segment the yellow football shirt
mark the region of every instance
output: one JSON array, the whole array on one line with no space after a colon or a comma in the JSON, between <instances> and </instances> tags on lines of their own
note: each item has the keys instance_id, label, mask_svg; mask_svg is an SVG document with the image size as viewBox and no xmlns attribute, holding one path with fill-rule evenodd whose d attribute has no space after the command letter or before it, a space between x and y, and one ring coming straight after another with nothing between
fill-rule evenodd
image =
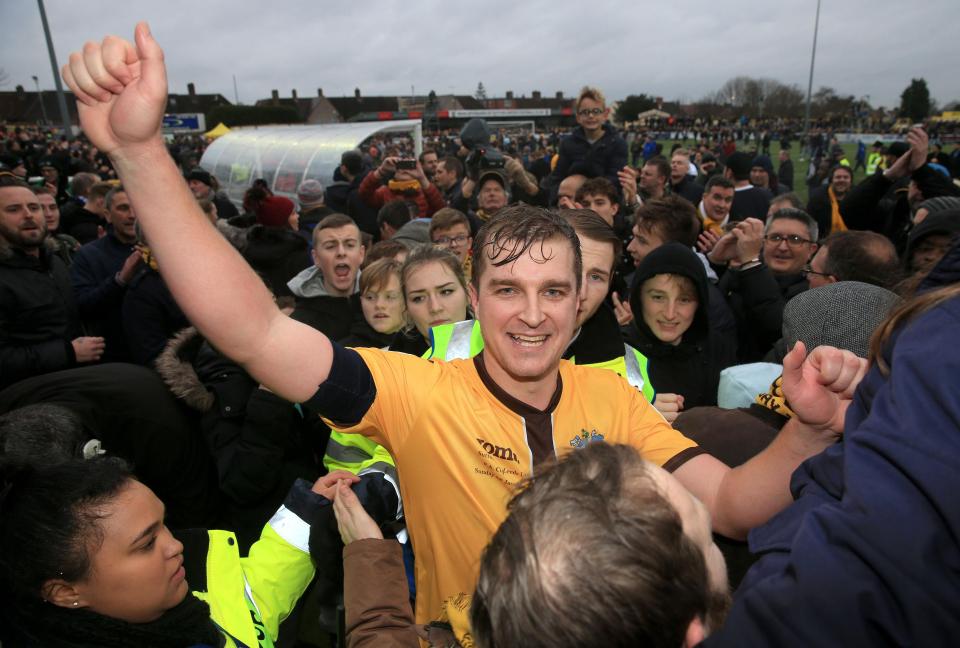
<instances>
[{"instance_id":1,"label":"yellow football shirt","mask_svg":"<svg viewBox=\"0 0 960 648\"><path fill-rule=\"evenodd\" d=\"M614 372L561 361L559 386L548 409L541 412L510 397L485 374L482 354L473 359L434 363L409 355L372 349L357 349L372 374L377 396L361 422L341 432L364 434L385 447L395 459L408 527L416 557L417 621L422 624L439 617L443 601L460 593L473 594L482 551L506 515L506 506L518 482L529 475L535 464L599 441L633 445L651 462L673 469L700 452L695 443L671 427L637 390Z\"/></svg>"}]
</instances>

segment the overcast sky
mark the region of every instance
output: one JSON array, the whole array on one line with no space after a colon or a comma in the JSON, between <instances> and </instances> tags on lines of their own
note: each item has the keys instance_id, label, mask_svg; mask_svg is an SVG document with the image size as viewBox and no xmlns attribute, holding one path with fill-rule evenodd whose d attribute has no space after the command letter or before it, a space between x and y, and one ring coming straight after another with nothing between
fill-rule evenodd
<instances>
[{"instance_id":1,"label":"overcast sky","mask_svg":"<svg viewBox=\"0 0 960 648\"><path fill-rule=\"evenodd\" d=\"M233 74L238 80L240 102L251 103L277 89L286 97L294 87L301 97L314 95L320 86L328 96L350 95L357 86L364 95L438 92L472 95L481 80L490 96L501 96L508 90L529 96L532 90L573 96L584 83L600 86L611 100L638 93L691 102L720 87L726 79L739 75L770 77L806 88L816 0L683 0L585 1L448 0L384 1L275 0L265 3L219 0L45 0L59 64L86 41L111 33L130 38L136 20L147 19L166 54L171 91L183 93L191 80L202 93L217 92L234 101ZM912 77L925 77L932 95L942 105L960 98L960 40L956 35L959 0L826 0L821 10L814 88L832 85L840 94L869 95L872 105L894 106ZM31 90L35 74L44 90L54 86L36 1L0 0L0 65L8 78L4 91L20 84Z\"/></svg>"}]
</instances>

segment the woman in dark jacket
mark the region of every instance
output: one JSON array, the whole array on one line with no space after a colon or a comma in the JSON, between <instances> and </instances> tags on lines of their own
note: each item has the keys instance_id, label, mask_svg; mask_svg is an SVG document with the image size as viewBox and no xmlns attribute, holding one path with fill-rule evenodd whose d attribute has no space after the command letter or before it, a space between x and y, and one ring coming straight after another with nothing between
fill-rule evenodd
<instances>
[{"instance_id":1,"label":"woman in dark jacket","mask_svg":"<svg viewBox=\"0 0 960 648\"><path fill-rule=\"evenodd\" d=\"M676 242L663 245L649 254L638 267L630 302L635 315L634 324L626 340L649 359L648 373L659 395L676 394L683 409L706 405L716 405L720 371L735 363L734 345L709 327L707 278L703 264L692 250Z\"/></svg>"}]
</instances>

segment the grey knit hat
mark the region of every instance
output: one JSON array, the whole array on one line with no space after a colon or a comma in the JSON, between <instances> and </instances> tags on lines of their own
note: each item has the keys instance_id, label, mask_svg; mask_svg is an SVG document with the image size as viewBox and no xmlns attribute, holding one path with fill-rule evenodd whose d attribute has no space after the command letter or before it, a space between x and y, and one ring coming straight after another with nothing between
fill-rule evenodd
<instances>
[{"instance_id":1,"label":"grey knit hat","mask_svg":"<svg viewBox=\"0 0 960 648\"><path fill-rule=\"evenodd\" d=\"M789 301L784 309L782 331L786 350L789 351L798 340L804 342L808 351L818 346L826 345L848 350L863 358L867 358L871 335L899 301L899 297L886 289L860 282L842 281L803 292Z\"/></svg>"},{"instance_id":2,"label":"grey knit hat","mask_svg":"<svg viewBox=\"0 0 960 648\"><path fill-rule=\"evenodd\" d=\"M920 203L917 208L920 209L926 209L928 217L938 212L954 209L960 209L960 197L954 196L942 196L931 198Z\"/></svg>"},{"instance_id":3,"label":"grey knit hat","mask_svg":"<svg viewBox=\"0 0 960 648\"><path fill-rule=\"evenodd\" d=\"M317 180L313 179L308 179L301 184L298 190L297 197L300 207L304 209L324 203L325 190L323 184Z\"/></svg>"}]
</instances>

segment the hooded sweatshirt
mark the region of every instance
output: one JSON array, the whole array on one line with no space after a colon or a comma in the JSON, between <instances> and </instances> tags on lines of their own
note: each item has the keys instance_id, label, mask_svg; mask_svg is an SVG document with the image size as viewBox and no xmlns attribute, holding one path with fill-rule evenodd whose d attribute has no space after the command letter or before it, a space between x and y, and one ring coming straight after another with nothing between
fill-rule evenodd
<instances>
[{"instance_id":1,"label":"hooded sweatshirt","mask_svg":"<svg viewBox=\"0 0 960 648\"><path fill-rule=\"evenodd\" d=\"M332 296L325 285L323 275L318 267L312 266L297 274L286 285L296 298L295 309L291 315L292 319L305 323L322 332L331 339L339 341L350 335L355 318L362 316L359 298L359 290L360 272L358 271L353 291L350 297Z\"/></svg>"},{"instance_id":2,"label":"hooded sweatshirt","mask_svg":"<svg viewBox=\"0 0 960 648\"><path fill-rule=\"evenodd\" d=\"M632 330L627 341L649 359L648 373L659 393L675 393L684 396L684 409L704 405L716 405L720 371L736 362L732 343L711 329L708 316L709 298L706 274L702 263L693 251L679 243L671 242L657 248L646 257L638 268L630 301L635 317ZM683 333L680 344L674 345L660 341L644 321L641 294L644 281L659 274L669 274L687 277L693 282L697 290L698 306L690 327Z\"/></svg>"}]
</instances>

